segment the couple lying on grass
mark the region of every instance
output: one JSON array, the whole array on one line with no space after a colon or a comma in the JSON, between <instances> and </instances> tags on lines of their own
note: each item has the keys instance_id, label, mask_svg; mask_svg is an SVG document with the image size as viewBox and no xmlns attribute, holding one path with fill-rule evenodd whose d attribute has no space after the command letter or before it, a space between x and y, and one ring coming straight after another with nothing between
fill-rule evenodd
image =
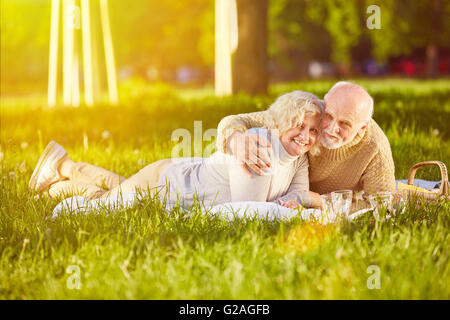
<instances>
[{"instance_id":1,"label":"couple lying on grass","mask_svg":"<svg viewBox=\"0 0 450 320\"><path fill-rule=\"evenodd\" d=\"M218 151L207 158L183 158L159 160L146 166L134 175L127 179L105 169L87 163L71 161L63 147L52 141L46 148L40 158L30 180L29 187L37 191L47 191L51 198L80 195L90 199L104 198L137 191L157 192L166 199L181 201L183 206L192 205L196 197L206 205L240 201L259 201L274 202L289 208L321 206L320 194L346 189L370 193L395 190L394 164L388 139L373 119L373 100L366 90L360 86L349 82L337 82L326 95L322 101L309 92L295 91L280 96L266 111L227 116L219 122L217 142Z\"/></svg>"}]
</instances>

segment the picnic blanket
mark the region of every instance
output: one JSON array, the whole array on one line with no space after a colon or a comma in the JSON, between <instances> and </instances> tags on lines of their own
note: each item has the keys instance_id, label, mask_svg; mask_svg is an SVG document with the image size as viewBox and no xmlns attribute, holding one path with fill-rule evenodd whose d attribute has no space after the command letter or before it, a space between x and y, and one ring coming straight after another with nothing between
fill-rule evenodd
<instances>
[{"instance_id":1,"label":"picnic blanket","mask_svg":"<svg viewBox=\"0 0 450 320\"><path fill-rule=\"evenodd\" d=\"M442 182L440 181L431 181L420 179L414 179L413 184L413 186L423 189L428 190L432 190L440 188ZM400 180L396 180L396 187L398 190L401 185L407 185L408 181L407 179L404 179Z\"/></svg>"},{"instance_id":2,"label":"picnic blanket","mask_svg":"<svg viewBox=\"0 0 450 320\"><path fill-rule=\"evenodd\" d=\"M292 218L298 214L298 210L288 208L269 202L242 201L240 202L230 202L202 208L202 211L210 215L217 215L227 220L232 220L236 218L250 218L259 217L271 220L279 219L284 220ZM136 201L144 200L145 194L130 193L126 193L119 197L112 197L90 200L80 196L71 197L63 200L54 208L52 217L55 218L63 213L74 214L85 214L92 211L111 210L132 207ZM301 212L302 219L308 219L311 215L317 217L321 214L320 210L310 209L306 209ZM178 204L167 202L164 207L169 211L174 208ZM182 211L189 215L192 209L180 207Z\"/></svg>"},{"instance_id":3,"label":"picnic blanket","mask_svg":"<svg viewBox=\"0 0 450 320\"><path fill-rule=\"evenodd\" d=\"M203 210L206 214L218 216L229 221L239 218L248 219L257 218L262 218L270 220L288 220L295 217L299 217L304 220L319 219L325 224L330 223L334 223L336 220L334 216L324 216L320 209L304 209L300 210L287 208L271 202L241 201L239 202L231 202L212 206ZM90 200L81 196L76 196L65 199L58 204L54 209L51 218L55 218L65 213L70 214L85 214L89 212L94 212L102 210L114 211L119 209L132 207L136 202L144 199L147 194L131 192L123 194L118 197L112 197ZM432 190L440 187L440 181L430 181L419 179L414 179L414 186L426 190ZM350 221L352 220L375 208L366 208L353 213L346 218ZM402 185L407 185L407 180L396 180L397 188L402 188ZM166 202L165 207L169 211L175 207L176 203ZM180 208L188 215L191 213L190 208Z\"/></svg>"},{"instance_id":4,"label":"picnic blanket","mask_svg":"<svg viewBox=\"0 0 450 320\"><path fill-rule=\"evenodd\" d=\"M293 209L287 208L272 202L241 201L215 205L208 208L203 208L202 212L211 216L219 217L231 222L237 218L246 219L262 218L270 221L277 220L286 221L299 216L304 221L314 220L319 221L323 224L333 223L337 220L333 214L324 215L320 209ZM112 212L119 209L132 207L138 201L145 199L145 194L130 193L126 193L118 197L112 197L90 200L81 196L76 196L65 199L58 204L53 210L52 217L54 219L63 214L86 214L90 212L98 212L105 210ZM346 218L350 221L373 209L374 208L359 210ZM175 207L176 203L166 203L164 207L169 211ZM179 208L188 215L192 214L190 208Z\"/></svg>"}]
</instances>

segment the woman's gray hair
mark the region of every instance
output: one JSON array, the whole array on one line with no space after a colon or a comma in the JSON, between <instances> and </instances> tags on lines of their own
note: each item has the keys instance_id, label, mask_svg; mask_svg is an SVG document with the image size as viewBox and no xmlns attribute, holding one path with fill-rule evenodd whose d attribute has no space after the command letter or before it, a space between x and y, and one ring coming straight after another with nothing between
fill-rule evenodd
<instances>
[{"instance_id":1,"label":"woman's gray hair","mask_svg":"<svg viewBox=\"0 0 450 320\"><path fill-rule=\"evenodd\" d=\"M324 109L324 102L311 93L299 90L296 90L279 96L273 104L269 107L268 112L271 116L271 129L278 129L280 136L288 130L302 124L306 114L310 115L319 114L321 115ZM314 155L318 153L318 143L316 142L309 152Z\"/></svg>"}]
</instances>

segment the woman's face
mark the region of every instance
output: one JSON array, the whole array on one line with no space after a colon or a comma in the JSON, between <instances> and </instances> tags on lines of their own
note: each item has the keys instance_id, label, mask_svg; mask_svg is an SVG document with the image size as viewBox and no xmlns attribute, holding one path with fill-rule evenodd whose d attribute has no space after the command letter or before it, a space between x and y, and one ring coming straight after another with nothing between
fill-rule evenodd
<instances>
[{"instance_id":1,"label":"woman's face","mask_svg":"<svg viewBox=\"0 0 450 320\"><path fill-rule=\"evenodd\" d=\"M286 131L281 135L280 139L283 146L290 155L296 156L301 155L309 151L314 144L315 144L319 134L320 113L315 113L314 115L306 114L303 123L299 126L290 129Z\"/></svg>"}]
</instances>

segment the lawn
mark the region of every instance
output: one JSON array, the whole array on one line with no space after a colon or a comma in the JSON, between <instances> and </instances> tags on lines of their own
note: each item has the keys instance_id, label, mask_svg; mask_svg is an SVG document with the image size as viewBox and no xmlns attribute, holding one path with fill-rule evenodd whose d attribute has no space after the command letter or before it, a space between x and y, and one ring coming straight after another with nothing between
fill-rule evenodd
<instances>
[{"instance_id":1,"label":"lawn","mask_svg":"<svg viewBox=\"0 0 450 320\"><path fill-rule=\"evenodd\" d=\"M250 97L242 94L224 98L215 98L210 88L203 89L175 88L164 84L146 85L138 81L129 81L120 87L121 104L117 106L102 105L76 108L62 107L51 109L42 106L44 97L20 98L2 97L1 113L0 190L0 299L450 299L450 201L409 204L405 213L380 224L369 214L352 223L324 226L295 218L287 222L271 222L262 219L227 221L205 215L196 207L189 217L176 208L168 213L157 199L148 198L132 207L111 213L104 211L81 216L63 216L54 220L50 218L53 209L61 199L51 199L28 190L28 181L41 152L50 139L63 145L73 160L93 163L127 177L153 161L170 157L177 142L170 138L175 129L186 128L194 138L194 121L201 121L201 133L216 128L220 119L227 115L266 109L279 94L296 89L310 91L322 97L332 85L333 81L316 81L272 85L268 96ZM450 80L429 80L380 79L356 81L368 89L375 99L375 119L385 131L391 145L398 179L405 179L412 165L423 160L442 160L450 167ZM418 177L430 180L440 180L438 168L428 168L418 171ZM380 273L380 289L369 288L374 268ZM203 149L213 142L204 140Z\"/></svg>"}]
</instances>

